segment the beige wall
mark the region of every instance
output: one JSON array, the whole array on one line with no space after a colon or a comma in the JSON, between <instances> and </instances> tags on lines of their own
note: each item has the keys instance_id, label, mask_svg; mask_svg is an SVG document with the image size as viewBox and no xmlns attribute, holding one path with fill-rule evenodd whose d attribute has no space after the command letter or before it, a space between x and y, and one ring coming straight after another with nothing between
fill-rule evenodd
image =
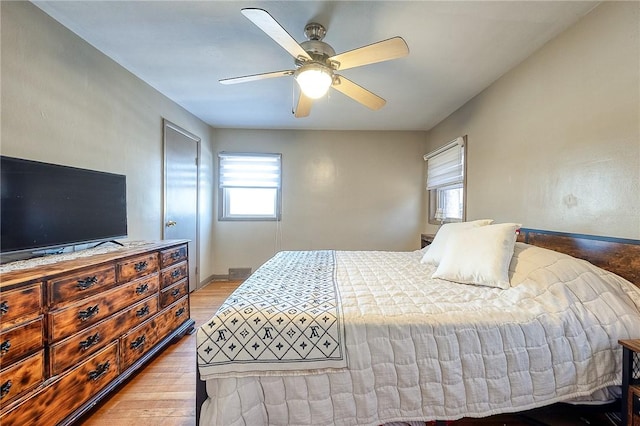
<instances>
[{"instance_id":1,"label":"beige wall","mask_svg":"<svg viewBox=\"0 0 640 426\"><path fill-rule=\"evenodd\" d=\"M640 232L640 2L604 2L581 21L545 46L430 131L427 139L431 149L460 135L468 134L468 218L492 217L498 221L517 221L527 227L639 239ZM469 64L469 71L473 73L473 64Z\"/></svg>"},{"instance_id":2,"label":"beige wall","mask_svg":"<svg viewBox=\"0 0 640 426\"><path fill-rule=\"evenodd\" d=\"M215 134L215 151L260 152L274 152L283 154L283 212L281 222L216 222L214 231L215 235L214 261L216 274L226 274L229 267L257 267L279 250L337 249L344 250L413 250L419 248L419 234L423 225L423 175L426 132L370 132L216 129Z\"/></svg>"},{"instance_id":3,"label":"beige wall","mask_svg":"<svg viewBox=\"0 0 640 426\"><path fill-rule=\"evenodd\" d=\"M0 2L1 20L1 102L2 114L0 151L5 155L123 174L127 175L128 226L130 239L160 239L162 234L162 119L165 118L202 138L202 170L201 189L204 196L201 205L201 253L210 253L212 244L212 219L211 177L212 171L211 128L143 82L49 17L29 2ZM202 255L200 277L205 278L213 273L211 257Z\"/></svg>"}]
</instances>

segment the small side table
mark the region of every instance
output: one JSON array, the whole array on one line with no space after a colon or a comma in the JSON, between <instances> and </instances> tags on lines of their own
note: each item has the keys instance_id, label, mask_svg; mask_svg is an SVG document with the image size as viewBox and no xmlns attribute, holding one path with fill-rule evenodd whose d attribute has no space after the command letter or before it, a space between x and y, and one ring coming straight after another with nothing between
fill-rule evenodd
<instances>
[{"instance_id":1,"label":"small side table","mask_svg":"<svg viewBox=\"0 0 640 426\"><path fill-rule=\"evenodd\" d=\"M621 426L640 426L640 339L632 339L630 340L620 340L619 343L623 348L622 383L622 389Z\"/></svg>"},{"instance_id":2,"label":"small side table","mask_svg":"<svg viewBox=\"0 0 640 426\"><path fill-rule=\"evenodd\" d=\"M421 248L423 248L431 244L433 241L435 237L435 234L421 234Z\"/></svg>"}]
</instances>

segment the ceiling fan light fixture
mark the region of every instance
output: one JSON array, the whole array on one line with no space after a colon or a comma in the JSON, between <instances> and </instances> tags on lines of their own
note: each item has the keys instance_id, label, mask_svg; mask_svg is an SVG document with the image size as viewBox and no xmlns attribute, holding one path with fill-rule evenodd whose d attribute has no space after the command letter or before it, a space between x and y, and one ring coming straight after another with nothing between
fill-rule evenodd
<instances>
[{"instance_id":1,"label":"ceiling fan light fixture","mask_svg":"<svg viewBox=\"0 0 640 426\"><path fill-rule=\"evenodd\" d=\"M297 70L294 76L304 95L312 99L318 99L326 94L333 81L332 71L323 65L313 63L304 65Z\"/></svg>"}]
</instances>

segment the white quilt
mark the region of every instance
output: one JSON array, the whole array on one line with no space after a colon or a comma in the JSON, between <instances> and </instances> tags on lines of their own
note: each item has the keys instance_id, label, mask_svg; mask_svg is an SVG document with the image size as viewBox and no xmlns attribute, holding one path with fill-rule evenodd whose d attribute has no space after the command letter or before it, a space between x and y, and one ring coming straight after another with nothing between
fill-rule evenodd
<instances>
[{"instance_id":1,"label":"white quilt","mask_svg":"<svg viewBox=\"0 0 640 426\"><path fill-rule=\"evenodd\" d=\"M617 339L640 337L640 290L625 280L585 262L552 251L517 243L510 268L511 288L507 290L460 284L429 278L435 269L420 262L421 252L336 252L337 276L345 323L348 370L324 374L302 374L297 376L225 378L207 380L208 398L202 406L200 425L375 425L396 421L457 419L465 416L480 417L498 413L519 411L586 396L621 382L621 353Z\"/></svg>"}]
</instances>

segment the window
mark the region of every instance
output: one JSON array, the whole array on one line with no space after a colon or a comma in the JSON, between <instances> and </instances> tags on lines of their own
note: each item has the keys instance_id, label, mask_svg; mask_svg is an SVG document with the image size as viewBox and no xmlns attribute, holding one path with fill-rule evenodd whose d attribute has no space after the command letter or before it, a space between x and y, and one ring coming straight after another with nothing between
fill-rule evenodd
<instances>
[{"instance_id":1,"label":"window","mask_svg":"<svg viewBox=\"0 0 640 426\"><path fill-rule=\"evenodd\" d=\"M429 193L429 222L433 224L440 224L446 222L464 221L465 217L465 176L466 138L460 137L442 147L424 156L425 161L427 161L427 178L426 187Z\"/></svg>"},{"instance_id":2,"label":"window","mask_svg":"<svg viewBox=\"0 0 640 426\"><path fill-rule=\"evenodd\" d=\"M235 153L221 152L219 156L219 220L280 220L281 200L281 154Z\"/></svg>"}]
</instances>

